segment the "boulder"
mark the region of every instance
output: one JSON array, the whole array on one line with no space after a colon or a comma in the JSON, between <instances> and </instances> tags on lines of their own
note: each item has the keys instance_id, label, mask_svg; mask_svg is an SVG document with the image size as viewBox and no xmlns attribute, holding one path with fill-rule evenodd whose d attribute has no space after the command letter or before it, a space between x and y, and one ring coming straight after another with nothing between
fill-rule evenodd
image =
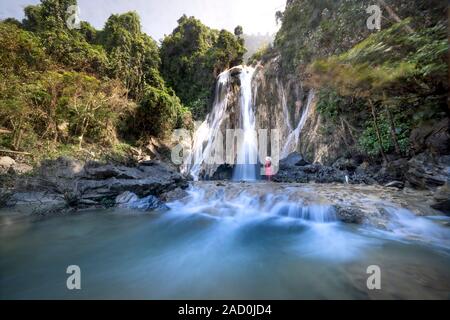
<instances>
[{"instance_id":1,"label":"boulder","mask_svg":"<svg viewBox=\"0 0 450 320\"><path fill-rule=\"evenodd\" d=\"M167 203L168 202L172 202L183 199L184 198L188 196L188 194L185 190L181 188L177 188L177 189L167 192L161 195L160 198L163 201Z\"/></svg>"},{"instance_id":2,"label":"boulder","mask_svg":"<svg viewBox=\"0 0 450 320\"><path fill-rule=\"evenodd\" d=\"M408 163L408 170L405 178L412 187L423 189L433 190L444 185L450 181L450 156L436 157L428 153L422 153L410 159Z\"/></svg>"},{"instance_id":3,"label":"boulder","mask_svg":"<svg viewBox=\"0 0 450 320\"><path fill-rule=\"evenodd\" d=\"M380 169L375 175L374 177L379 183L383 185L392 181L404 181L406 174L408 170L408 159L399 159L384 164Z\"/></svg>"},{"instance_id":4,"label":"boulder","mask_svg":"<svg viewBox=\"0 0 450 320\"><path fill-rule=\"evenodd\" d=\"M16 164L10 167L9 171L15 174L16 174L20 175L29 173L33 171L33 167L27 164L23 163L16 163Z\"/></svg>"},{"instance_id":5,"label":"boulder","mask_svg":"<svg viewBox=\"0 0 450 320\"><path fill-rule=\"evenodd\" d=\"M403 189L405 184L403 183L405 182L399 181L392 181L390 182L386 184L385 183L385 187L394 188Z\"/></svg>"},{"instance_id":6,"label":"boulder","mask_svg":"<svg viewBox=\"0 0 450 320\"><path fill-rule=\"evenodd\" d=\"M222 164L224 165L220 165L214 173L212 177L206 177L208 180L208 178L212 180L231 180L233 175L233 168L231 165L227 164Z\"/></svg>"},{"instance_id":7,"label":"boulder","mask_svg":"<svg viewBox=\"0 0 450 320\"><path fill-rule=\"evenodd\" d=\"M436 193L434 195L433 199L433 203L431 207L444 213L447 215L450 215L450 188L448 183L443 186L437 189Z\"/></svg>"},{"instance_id":8,"label":"boulder","mask_svg":"<svg viewBox=\"0 0 450 320\"><path fill-rule=\"evenodd\" d=\"M419 153L428 150L437 155L446 154L450 154L450 145L449 118L445 118L440 121L435 121L426 125L416 128L411 132L410 137L411 148L413 149L415 153Z\"/></svg>"},{"instance_id":9,"label":"boulder","mask_svg":"<svg viewBox=\"0 0 450 320\"><path fill-rule=\"evenodd\" d=\"M163 203L156 197L151 195L140 199L134 194L130 192L125 192L120 195L116 197L116 205L121 208L125 208L146 211L150 211L158 209L167 209L164 203Z\"/></svg>"},{"instance_id":10,"label":"boulder","mask_svg":"<svg viewBox=\"0 0 450 320\"><path fill-rule=\"evenodd\" d=\"M308 164L308 162L304 159L302 155L296 152L294 152L290 154L285 158L281 160L280 161L280 169L283 169L294 166L303 166Z\"/></svg>"},{"instance_id":11,"label":"boulder","mask_svg":"<svg viewBox=\"0 0 450 320\"><path fill-rule=\"evenodd\" d=\"M339 158L338 160L333 163L332 167L339 170L353 172L357 169L358 165L355 160L350 158L351 159L343 158Z\"/></svg>"},{"instance_id":12,"label":"boulder","mask_svg":"<svg viewBox=\"0 0 450 320\"><path fill-rule=\"evenodd\" d=\"M364 218L364 212L357 208L353 207L347 207L335 206L335 210L337 218L341 221L346 223L355 224L360 224L363 222Z\"/></svg>"},{"instance_id":13,"label":"boulder","mask_svg":"<svg viewBox=\"0 0 450 320\"><path fill-rule=\"evenodd\" d=\"M137 195L131 192L127 191L124 192L116 197L115 202L116 205L119 206L125 205L138 200L139 199Z\"/></svg>"},{"instance_id":14,"label":"boulder","mask_svg":"<svg viewBox=\"0 0 450 320\"><path fill-rule=\"evenodd\" d=\"M3 156L5 157L0 157L0 174L4 174L8 172L11 167L16 164L15 160L7 156Z\"/></svg>"},{"instance_id":15,"label":"boulder","mask_svg":"<svg viewBox=\"0 0 450 320\"><path fill-rule=\"evenodd\" d=\"M99 180L111 179L112 178L129 180L127 179L139 179L142 173L136 168L131 167L108 165L98 167L85 167L84 176L86 179Z\"/></svg>"},{"instance_id":16,"label":"boulder","mask_svg":"<svg viewBox=\"0 0 450 320\"><path fill-rule=\"evenodd\" d=\"M9 190L1 188L0 189L0 208L7 205L8 202L12 195L12 194Z\"/></svg>"},{"instance_id":17,"label":"boulder","mask_svg":"<svg viewBox=\"0 0 450 320\"><path fill-rule=\"evenodd\" d=\"M26 185L21 187L33 192L45 190L50 193L62 195L78 206L87 206L91 204L104 205L108 206L113 205L118 201L123 202L131 201L131 192L139 198L146 198L147 204L140 203L144 207L150 208L154 201L148 196L158 196L178 188L184 189L188 187L188 182L170 166L160 162L144 163L129 167L125 166L92 162L83 163L76 160L62 158L52 161L47 161L38 170L38 175L27 181Z\"/></svg>"}]
</instances>

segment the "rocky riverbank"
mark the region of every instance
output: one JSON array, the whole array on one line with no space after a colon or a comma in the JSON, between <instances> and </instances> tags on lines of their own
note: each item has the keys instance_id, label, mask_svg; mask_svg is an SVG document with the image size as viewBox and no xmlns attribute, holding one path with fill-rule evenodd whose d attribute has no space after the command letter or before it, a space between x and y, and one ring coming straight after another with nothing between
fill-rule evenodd
<instances>
[{"instance_id":1,"label":"rocky riverbank","mask_svg":"<svg viewBox=\"0 0 450 320\"><path fill-rule=\"evenodd\" d=\"M422 153L409 159L398 159L386 164L370 164L366 162L353 159L340 158L335 163L330 166L325 166L318 164L309 164L300 154L294 153L280 162L280 170L273 180L277 182L290 182L305 183L309 182L324 183L341 183L375 185L379 185L391 188L403 189L405 187L414 189L431 191L433 201L431 205L434 208L448 215L450 214L450 156L433 157L430 153Z\"/></svg>"},{"instance_id":2,"label":"rocky riverbank","mask_svg":"<svg viewBox=\"0 0 450 320\"><path fill-rule=\"evenodd\" d=\"M432 208L436 209L448 215L450 214L450 156L433 156L428 153L422 153L409 159L404 158L394 159L390 162L385 164L376 164L367 162L362 159L346 158L340 158L329 166L316 163L311 164L299 153L294 152L280 162L278 170L271 181L279 183L311 183L328 184L332 183L356 185L374 185L401 190L405 188L430 191L431 203ZM231 180L233 167L228 165L221 165L210 180Z\"/></svg>"},{"instance_id":3,"label":"rocky riverbank","mask_svg":"<svg viewBox=\"0 0 450 320\"><path fill-rule=\"evenodd\" d=\"M166 209L165 203L180 199L186 196L186 189L189 185L188 180L179 173L176 167L159 160L137 162L133 165L114 164L91 161L86 162L65 158L43 162L40 167L34 169L2 157L1 175L2 183L0 190L0 206L29 206L36 212L45 214L115 206L143 210ZM299 153L293 153L280 162L279 171L273 178L269 188L276 188L277 184L284 186L291 184L296 187L306 183L325 184L369 185L382 187L386 190L421 190L427 194L427 209L450 215L450 156L435 158L428 154L423 153L410 159L397 159L385 165L376 165L354 159L340 158L330 166L308 163ZM336 205L337 211L345 222L357 222L364 220L364 213L355 207ZM220 166L211 180L231 180L232 166Z\"/></svg>"},{"instance_id":4,"label":"rocky riverbank","mask_svg":"<svg viewBox=\"0 0 450 320\"><path fill-rule=\"evenodd\" d=\"M24 175L15 175L11 178L12 171L11 167L2 173L4 178L8 173L11 180L8 188L3 184L0 201L7 206L14 206L18 205L34 207L36 212L43 213L62 212L94 208L102 208L114 206L120 206L150 210L163 207L163 201L183 194L183 189L188 188L188 181L177 172L176 168L160 161L144 161L131 166L103 163L91 161L86 162L65 158L46 161L33 171ZM140 205L135 200L146 199Z\"/></svg>"}]
</instances>

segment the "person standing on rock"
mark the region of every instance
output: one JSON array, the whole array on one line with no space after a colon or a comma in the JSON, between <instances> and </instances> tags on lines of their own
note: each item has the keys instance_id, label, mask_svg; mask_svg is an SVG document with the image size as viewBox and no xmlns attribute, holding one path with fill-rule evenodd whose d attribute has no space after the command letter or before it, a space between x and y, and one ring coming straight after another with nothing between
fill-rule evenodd
<instances>
[{"instance_id":1,"label":"person standing on rock","mask_svg":"<svg viewBox=\"0 0 450 320\"><path fill-rule=\"evenodd\" d=\"M273 174L272 171L272 159L270 157L266 157L265 163L264 168L265 166L265 174L267 178L268 181L271 181L271 178Z\"/></svg>"}]
</instances>

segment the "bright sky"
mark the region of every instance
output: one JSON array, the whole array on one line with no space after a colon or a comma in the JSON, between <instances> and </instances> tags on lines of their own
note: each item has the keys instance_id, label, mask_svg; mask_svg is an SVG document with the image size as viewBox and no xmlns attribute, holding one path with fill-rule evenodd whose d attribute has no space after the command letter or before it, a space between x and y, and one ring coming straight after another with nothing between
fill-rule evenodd
<instances>
[{"instance_id":1,"label":"bright sky","mask_svg":"<svg viewBox=\"0 0 450 320\"><path fill-rule=\"evenodd\" d=\"M137 11L140 16L144 31L156 40L160 39L166 34L170 34L176 26L178 18L184 14L198 18L205 24L213 28L233 31L235 26L242 25L246 34L267 33L275 33L277 29L275 21L275 11L284 10L286 0L77 0L81 13L81 19L89 22L98 29L103 28L105 22L112 13L123 13L129 11ZM23 18L23 8L28 5L39 3L39 0L0 0L0 20L9 17L14 17L20 20Z\"/></svg>"}]
</instances>

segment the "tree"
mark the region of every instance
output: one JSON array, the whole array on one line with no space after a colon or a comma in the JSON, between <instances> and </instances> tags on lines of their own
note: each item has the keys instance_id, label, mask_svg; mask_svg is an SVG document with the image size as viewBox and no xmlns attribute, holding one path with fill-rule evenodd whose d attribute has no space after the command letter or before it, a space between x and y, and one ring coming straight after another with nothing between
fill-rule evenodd
<instances>
[{"instance_id":1,"label":"tree","mask_svg":"<svg viewBox=\"0 0 450 320\"><path fill-rule=\"evenodd\" d=\"M240 37L244 34L243 29L243 27L239 25L240 26L237 26L234 30L234 35L239 38L242 38Z\"/></svg>"},{"instance_id":2,"label":"tree","mask_svg":"<svg viewBox=\"0 0 450 320\"><path fill-rule=\"evenodd\" d=\"M448 47L445 25L438 23L433 27L423 29L419 32L405 33L405 26L411 24L411 19L407 19L389 28L373 34L350 50L340 55L317 60L309 66L309 72L311 73L310 84L316 87L331 87L343 96L360 98L365 100L373 120L373 128L379 147L379 151L385 161L387 161L385 153L392 147L398 155L402 153L402 143L400 143L399 135L405 136L405 131L395 122L396 114L403 117L400 124L404 123L406 114L413 118L422 113L427 114L437 109L441 111L441 115L433 114L437 117L441 117L446 107L445 95L448 85L446 76L447 72L447 60ZM431 109L426 101L428 96L435 96L435 104ZM412 108L411 103L417 103L418 109ZM380 118L385 122L380 125ZM419 109L425 110L417 113ZM391 140L387 144L386 139Z\"/></svg>"},{"instance_id":3,"label":"tree","mask_svg":"<svg viewBox=\"0 0 450 320\"><path fill-rule=\"evenodd\" d=\"M283 12L281 11L277 11L275 15L276 24L278 25L281 21L282 23L283 17Z\"/></svg>"},{"instance_id":4,"label":"tree","mask_svg":"<svg viewBox=\"0 0 450 320\"><path fill-rule=\"evenodd\" d=\"M178 119L178 115L181 111L182 107L180 100L171 90L166 88L160 89L149 86L146 86L143 97L139 106L136 117L137 129L146 134L164 138L177 126Z\"/></svg>"},{"instance_id":5,"label":"tree","mask_svg":"<svg viewBox=\"0 0 450 320\"><path fill-rule=\"evenodd\" d=\"M110 76L121 79L133 98L138 100L142 97L145 85L150 84L157 85L160 80L158 70L160 63L158 48L155 41L152 38L141 32L140 18L134 11L119 15L111 15L107 21L104 29L100 37L100 41L107 51L110 62Z\"/></svg>"},{"instance_id":6,"label":"tree","mask_svg":"<svg viewBox=\"0 0 450 320\"><path fill-rule=\"evenodd\" d=\"M225 30L220 31L209 28L193 17L183 15L178 21L178 25L171 34L165 37L162 42L160 52L162 64L161 68L163 77L169 86L174 89L184 105L190 109L196 119L202 119L206 114L210 103L216 77L221 72L230 67L242 63L245 50L242 39L238 39L235 35Z\"/></svg>"}]
</instances>

